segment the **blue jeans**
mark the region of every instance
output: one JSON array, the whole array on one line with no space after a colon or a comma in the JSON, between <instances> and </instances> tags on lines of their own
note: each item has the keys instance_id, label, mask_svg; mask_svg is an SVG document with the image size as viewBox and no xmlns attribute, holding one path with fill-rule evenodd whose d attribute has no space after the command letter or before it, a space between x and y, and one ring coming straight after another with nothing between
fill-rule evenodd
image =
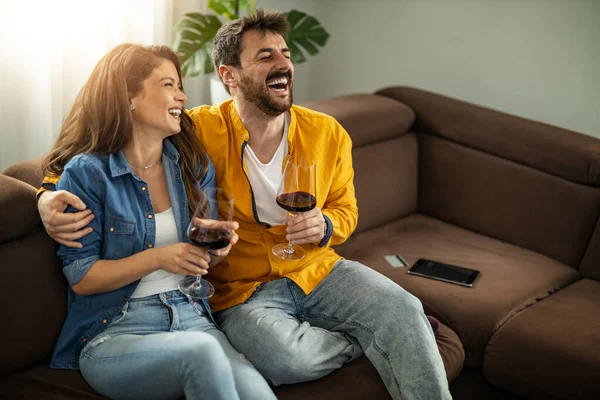
<instances>
[{"instance_id":1,"label":"blue jeans","mask_svg":"<svg viewBox=\"0 0 600 400\"><path fill-rule=\"evenodd\" d=\"M274 384L288 384L318 379L362 355L363 351L377 370L393 399L451 399L444 367L431 326L426 317L420 301L388 278L357 262L340 260L331 272L308 296L291 280L284 278L262 284L245 303L216 313L215 318L233 345L247 357L265 377Z\"/></svg>"},{"instance_id":2,"label":"blue jeans","mask_svg":"<svg viewBox=\"0 0 600 400\"><path fill-rule=\"evenodd\" d=\"M266 381L248 360L233 348L223 333L214 324L201 304L191 302L178 291L170 291L157 295L131 299L125 305L122 311L103 332L90 341L80 355L80 370L86 381L97 391L106 397L120 399L176 399L184 395L188 399L275 399L273 392Z\"/></svg>"}]
</instances>

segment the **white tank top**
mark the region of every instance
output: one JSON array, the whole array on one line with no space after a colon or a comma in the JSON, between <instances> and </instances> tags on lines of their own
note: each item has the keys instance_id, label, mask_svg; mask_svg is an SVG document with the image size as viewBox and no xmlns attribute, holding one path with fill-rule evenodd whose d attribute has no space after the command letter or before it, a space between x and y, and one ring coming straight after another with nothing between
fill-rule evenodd
<instances>
[{"instance_id":1,"label":"white tank top","mask_svg":"<svg viewBox=\"0 0 600 400\"><path fill-rule=\"evenodd\" d=\"M174 274L161 269L153 272L142 278L131 297L136 298L144 297L172 290L177 290L179 281L184 278L184 275ZM169 208L168 210L155 214L156 233L155 248L161 247L172 244L177 243L178 239L177 229L172 208Z\"/></svg>"},{"instance_id":2,"label":"white tank top","mask_svg":"<svg viewBox=\"0 0 600 400\"><path fill-rule=\"evenodd\" d=\"M272 225L279 225L287 223L288 212L277 205L276 200L278 187L282 179L282 169L283 161L288 152L288 142L287 140L290 114L286 112L282 139L272 159L266 164L261 163L249 146L245 146L245 159L249 179L255 199L256 209L260 221Z\"/></svg>"}]
</instances>

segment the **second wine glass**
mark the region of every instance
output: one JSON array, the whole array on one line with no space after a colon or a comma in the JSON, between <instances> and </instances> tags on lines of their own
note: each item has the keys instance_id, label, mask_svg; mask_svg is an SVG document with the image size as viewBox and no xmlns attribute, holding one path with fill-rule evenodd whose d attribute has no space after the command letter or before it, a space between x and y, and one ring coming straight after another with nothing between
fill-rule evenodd
<instances>
[{"instance_id":1,"label":"second wine glass","mask_svg":"<svg viewBox=\"0 0 600 400\"><path fill-rule=\"evenodd\" d=\"M276 201L278 205L287 211L292 218L300 213L307 212L315 208L316 204L316 169L315 162L295 162L290 158L287 162L284 170L282 180L278 188ZM273 254L282 259L289 260L301 260L307 253L301 246L289 243L282 243L274 246L272 250Z\"/></svg>"},{"instance_id":2,"label":"second wine glass","mask_svg":"<svg viewBox=\"0 0 600 400\"><path fill-rule=\"evenodd\" d=\"M203 191L203 195L197 204L188 227L187 233L191 243L199 247L209 250L216 250L224 248L228 246L231 238L231 230L234 208L234 198L221 188L210 188ZM186 276L179 284L179 290L189 297L195 300L205 299L211 297L214 293L214 287L207 281L202 279L201 275L196 276Z\"/></svg>"}]
</instances>

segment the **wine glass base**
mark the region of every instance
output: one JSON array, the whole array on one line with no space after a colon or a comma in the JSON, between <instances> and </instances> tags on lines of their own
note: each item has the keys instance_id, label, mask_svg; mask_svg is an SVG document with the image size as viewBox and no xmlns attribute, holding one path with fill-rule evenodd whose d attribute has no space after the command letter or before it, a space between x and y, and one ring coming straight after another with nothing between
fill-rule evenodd
<instances>
[{"instance_id":1,"label":"wine glass base","mask_svg":"<svg viewBox=\"0 0 600 400\"><path fill-rule=\"evenodd\" d=\"M304 258L306 254L306 252L301 246L282 243L281 244L275 245L272 250L273 254L279 258L285 260L300 260Z\"/></svg>"},{"instance_id":2,"label":"wine glass base","mask_svg":"<svg viewBox=\"0 0 600 400\"><path fill-rule=\"evenodd\" d=\"M215 292L214 286L207 281L203 279L198 282L194 276L188 276L180 281L178 286L180 291L191 299L198 300L206 299L212 296Z\"/></svg>"}]
</instances>

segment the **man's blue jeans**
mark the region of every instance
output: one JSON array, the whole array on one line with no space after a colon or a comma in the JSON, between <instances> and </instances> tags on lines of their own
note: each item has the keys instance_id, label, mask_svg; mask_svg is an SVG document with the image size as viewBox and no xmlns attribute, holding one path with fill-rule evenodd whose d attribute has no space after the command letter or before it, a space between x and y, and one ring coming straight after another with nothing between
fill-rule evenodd
<instances>
[{"instance_id":1,"label":"man's blue jeans","mask_svg":"<svg viewBox=\"0 0 600 400\"><path fill-rule=\"evenodd\" d=\"M247 359L235 350L224 335L209 318L202 305L190 301L178 291L170 291L157 295L132 299L124 306L121 314L99 335L85 347L80 357L80 370L85 379L96 391L110 398L123 399L176 399L184 395L188 399L275 399L273 392L266 381Z\"/></svg>"},{"instance_id":2,"label":"man's blue jeans","mask_svg":"<svg viewBox=\"0 0 600 400\"><path fill-rule=\"evenodd\" d=\"M340 260L331 272L308 296L291 280L284 278L262 284L245 303L216 313L215 318L233 345L249 359L263 375L275 385L313 380L324 376L364 353L378 371L393 399L450 399L447 378L431 326L418 299L384 276L357 262Z\"/></svg>"}]
</instances>

